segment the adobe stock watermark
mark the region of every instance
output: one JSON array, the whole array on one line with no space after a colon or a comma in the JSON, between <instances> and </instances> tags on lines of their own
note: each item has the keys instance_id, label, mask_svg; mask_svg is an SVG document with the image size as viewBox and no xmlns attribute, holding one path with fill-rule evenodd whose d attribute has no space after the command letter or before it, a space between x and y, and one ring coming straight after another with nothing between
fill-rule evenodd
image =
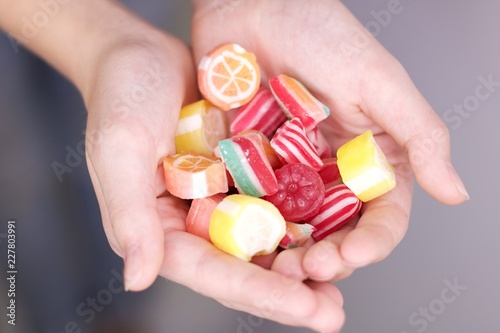
<instances>
[{"instance_id":1,"label":"adobe stock watermark","mask_svg":"<svg viewBox=\"0 0 500 333\"><path fill-rule=\"evenodd\" d=\"M110 106L109 115L106 120L102 121L97 128L92 131L87 131L85 137L74 146L67 145L65 148L66 153L64 161L52 161L51 166L59 182L63 182L65 174L70 174L78 167L82 164L85 159L85 146L88 145L98 146L103 138L112 131L116 122L121 119L140 108L141 104L148 99L153 97L154 93L157 92L163 80L159 65L153 63L151 69L143 72L138 78L136 83L132 88L116 97Z\"/></svg>"},{"instance_id":2,"label":"adobe stock watermark","mask_svg":"<svg viewBox=\"0 0 500 333\"><path fill-rule=\"evenodd\" d=\"M295 292L302 284L302 281L292 278L299 274L290 269L288 273L282 276L282 286L273 290L268 297L260 301L255 300L253 304L257 310L258 316L250 314L246 314L246 316L239 315L236 319L237 324L236 329L236 333L253 333L264 324L264 318L270 318L275 311L285 304L285 293ZM332 247L324 245L325 243L319 242L312 251L312 256L309 256L305 264L309 269L313 269L319 265L323 265L332 255L334 251Z\"/></svg>"},{"instance_id":3,"label":"adobe stock watermark","mask_svg":"<svg viewBox=\"0 0 500 333\"><path fill-rule=\"evenodd\" d=\"M19 46L28 44L30 40L36 37L40 31L50 24L51 20L61 12L61 6L66 5L73 0L38 0L38 10L29 16L23 16L21 19L21 35L9 32L8 33L8 37L13 49L16 54L19 52Z\"/></svg>"},{"instance_id":4,"label":"adobe stock watermark","mask_svg":"<svg viewBox=\"0 0 500 333\"><path fill-rule=\"evenodd\" d=\"M408 161L411 163L397 163L395 173L402 178L409 178L413 177L413 171L412 167L418 167L423 165L438 152L440 148L444 143L448 142L449 134L448 128L444 126L441 128L435 128L431 130L427 129L427 131L422 133L418 137L414 137L411 141L407 142L405 148L407 151Z\"/></svg>"},{"instance_id":5,"label":"adobe stock watermark","mask_svg":"<svg viewBox=\"0 0 500 333\"><path fill-rule=\"evenodd\" d=\"M261 302L254 301L254 306L258 309L259 315L257 316L251 314L247 314L246 318L240 315L236 319L237 325L236 329L236 333L252 333L264 324L264 318L269 318L272 314L278 307L283 305L285 301L284 296L284 289L277 289L270 293L270 296ZM298 280L293 286L297 287L299 282Z\"/></svg>"},{"instance_id":6,"label":"adobe stock watermark","mask_svg":"<svg viewBox=\"0 0 500 333\"><path fill-rule=\"evenodd\" d=\"M472 114L476 112L480 108L481 104L490 98L500 86L500 81L495 81L492 74L485 76L480 75L477 79L478 82L472 93L464 98L461 102L453 104L454 105L443 112L443 120L448 126L454 130L456 130L461 127L464 120L470 118Z\"/></svg>"},{"instance_id":7,"label":"adobe stock watermark","mask_svg":"<svg viewBox=\"0 0 500 333\"><path fill-rule=\"evenodd\" d=\"M370 13L373 19L367 22L364 26L364 30L361 29L354 32L348 42L346 39L339 46L340 51L347 57L351 57L359 54L369 45L372 38L376 38L386 28L392 23L393 17L402 13L405 7L403 5L400 0L389 0L387 3L385 8L377 10L371 10Z\"/></svg>"},{"instance_id":8,"label":"adobe stock watermark","mask_svg":"<svg viewBox=\"0 0 500 333\"><path fill-rule=\"evenodd\" d=\"M444 286L441 291L438 297L433 299L423 306L421 306L408 317L408 322L412 329L411 331L403 331L400 333L408 333L415 332L422 333L426 331L432 323L436 322L441 315L448 309L451 304L457 301L457 300L468 287L460 283L456 277L451 281L446 278L443 282Z\"/></svg>"},{"instance_id":9,"label":"adobe stock watermark","mask_svg":"<svg viewBox=\"0 0 500 333\"><path fill-rule=\"evenodd\" d=\"M110 305L113 301L115 296L125 291L124 284L123 275L114 269L111 272L112 276L105 287L101 289L94 295L88 297L75 307L76 318L65 323L64 329L49 333L80 333L88 331L81 328L93 322L98 314L104 311L105 307Z\"/></svg>"},{"instance_id":10,"label":"adobe stock watermark","mask_svg":"<svg viewBox=\"0 0 500 333\"><path fill-rule=\"evenodd\" d=\"M240 0L218 0L220 1L213 2L212 6L214 10L218 13L219 16L223 16L229 12L233 11L238 5L238 4Z\"/></svg>"}]
</instances>

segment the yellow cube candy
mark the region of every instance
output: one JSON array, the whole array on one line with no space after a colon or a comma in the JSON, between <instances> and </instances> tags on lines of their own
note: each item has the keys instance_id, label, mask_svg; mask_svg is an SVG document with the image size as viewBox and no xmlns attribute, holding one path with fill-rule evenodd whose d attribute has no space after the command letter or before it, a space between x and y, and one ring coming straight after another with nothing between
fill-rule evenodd
<instances>
[{"instance_id":1,"label":"yellow cube candy","mask_svg":"<svg viewBox=\"0 0 500 333\"><path fill-rule=\"evenodd\" d=\"M395 171L374 139L373 133L369 130L340 147L337 152L337 162L342 179L345 185L349 187L362 202L367 202L388 192L396 186Z\"/></svg>"},{"instance_id":2,"label":"yellow cube candy","mask_svg":"<svg viewBox=\"0 0 500 333\"><path fill-rule=\"evenodd\" d=\"M286 233L286 223L279 211L273 204L262 199L245 195L236 194L225 197L217 206L210 219L209 232L211 242L218 248L238 258L248 261L255 255L268 254L275 250Z\"/></svg>"},{"instance_id":3,"label":"yellow cube candy","mask_svg":"<svg viewBox=\"0 0 500 333\"><path fill-rule=\"evenodd\" d=\"M213 155L214 148L217 147L219 141L227 138L229 133L225 113L204 100L185 106L181 109L175 137L176 152L180 153L188 151L206 155Z\"/></svg>"}]
</instances>

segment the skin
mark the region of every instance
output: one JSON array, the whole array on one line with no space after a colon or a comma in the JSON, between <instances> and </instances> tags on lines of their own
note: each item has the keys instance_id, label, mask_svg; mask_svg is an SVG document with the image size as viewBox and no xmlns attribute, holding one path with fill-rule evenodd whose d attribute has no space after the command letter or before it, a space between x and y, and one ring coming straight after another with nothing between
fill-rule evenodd
<instances>
[{"instance_id":1,"label":"skin","mask_svg":"<svg viewBox=\"0 0 500 333\"><path fill-rule=\"evenodd\" d=\"M255 53L262 67L264 79L284 73L299 79L323 102L331 108L332 114L321 126L334 150L347 141L370 129L396 171L398 187L391 192L364 205L359 223L348 226L343 230L312 246L298 259L296 255L284 250L276 259L272 268L283 273L295 260L302 260L303 276L318 281L328 281L346 277L355 269L384 259L402 239L407 229L411 206L413 173L421 186L436 199L446 204L458 204L468 199L464 186L451 166L449 146L449 134L445 125L414 86L404 69L363 27L339 1L315 1L313 7L309 1L233 1L222 7L216 1L196 1L193 31L194 51L196 61L213 46L231 41L236 42ZM217 21L224 21L224 25L216 25Z\"/></svg>"},{"instance_id":2,"label":"skin","mask_svg":"<svg viewBox=\"0 0 500 333\"><path fill-rule=\"evenodd\" d=\"M342 295L330 281L348 277L354 269L379 261L388 256L406 233L411 206L413 173L421 186L435 198L446 204L458 204L469 198L451 163L448 129L417 90L400 64L374 39L368 36L360 24L339 1L274 0L232 1L194 0L192 50L181 42L140 20L113 1L93 0L67 2L35 36L27 36L21 18L30 18L41 10L36 0L0 0L0 27L65 75L80 91L88 110L86 143L88 167L101 210L103 225L111 247L125 262L125 282L127 290L140 291L151 285L158 275L182 284L227 306L289 325L304 326L320 332L336 332L344 322ZM234 41L255 53L262 68L263 80L282 73L298 78L321 100L331 108L332 114L322 127L334 149L370 128L396 170L398 185L395 190L365 205L358 221L310 247L284 251L261 258L255 263L247 263L222 253L204 240L185 232L184 223L188 208L185 203L167 194L164 184L161 163L163 157L174 153L175 125L181 106L196 100L196 63L214 46Z\"/></svg>"}]
</instances>

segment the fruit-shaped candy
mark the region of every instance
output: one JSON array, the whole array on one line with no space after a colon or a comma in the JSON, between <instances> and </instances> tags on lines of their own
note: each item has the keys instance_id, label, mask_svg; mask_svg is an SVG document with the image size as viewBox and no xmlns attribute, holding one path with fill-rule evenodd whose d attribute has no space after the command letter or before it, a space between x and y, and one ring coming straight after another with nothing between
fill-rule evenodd
<instances>
[{"instance_id":1,"label":"fruit-shaped candy","mask_svg":"<svg viewBox=\"0 0 500 333\"><path fill-rule=\"evenodd\" d=\"M201 198L228 191L228 186L226 170L222 161L218 159L206 156L188 152L184 152L176 155L166 157L163 162L165 182L168 191L173 195L182 199L192 199Z\"/></svg>"},{"instance_id":2,"label":"fruit-shaped candy","mask_svg":"<svg viewBox=\"0 0 500 333\"><path fill-rule=\"evenodd\" d=\"M198 68L198 83L201 94L214 105L225 111L239 107L249 102L257 92L260 86L260 70L254 54L247 52L244 48L237 44L229 44L218 47L202 58Z\"/></svg>"},{"instance_id":3,"label":"fruit-shaped candy","mask_svg":"<svg viewBox=\"0 0 500 333\"><path fill-rule=\"evenodd\" d=\"M298 222L308 218L316 214L323 203L325 192L323 181L317 172L309 166L301 164L288 164L275 171L277 182L278 180L278 190L275 194L267 196L266 199L275 205L287 221L294 222Z\"/></svg>"}]
</instances>

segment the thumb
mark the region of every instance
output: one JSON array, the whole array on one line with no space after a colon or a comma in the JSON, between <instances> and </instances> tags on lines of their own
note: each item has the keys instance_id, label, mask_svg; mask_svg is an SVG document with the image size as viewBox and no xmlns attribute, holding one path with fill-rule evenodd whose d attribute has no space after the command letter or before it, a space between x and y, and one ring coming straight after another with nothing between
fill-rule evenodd
<instances>
[{"instance_id":1,"label":"thumb","mask_svg":"<svg viewBox=\"0 0 500 333\"><path fill-rule=\"evenodd\" d=\"M159 272L163 259L163 247L164 235L156 205L156 175L157 169L154 146L146 136L142 129L120 124L90 151L87 156L91 178L96 192L103 219L104 228L111 246L116 253L124 258L124 281L126 290L138 291L146 289L154 282Z\"/></svg>"},{"instance_id":2,"label":"thumb","mask_svg":"<svg viewBox=\"0 0 500 333\"><path fill-rule=\"evenodd\" d=\"M366 111L373 120L396 140L398 144L406 150L412 169L419 184L432 196L443 203L452 205L461 203L470 198L463 183L452 164L450 156L450 138L448 129L414 85L403 68L395 59L391 58L385 65L377 64L377 69L372 71L365 71L371 74L364 78L370 82L363 85L363 102L362 109Z\"/></svg>"}]
</instances>

